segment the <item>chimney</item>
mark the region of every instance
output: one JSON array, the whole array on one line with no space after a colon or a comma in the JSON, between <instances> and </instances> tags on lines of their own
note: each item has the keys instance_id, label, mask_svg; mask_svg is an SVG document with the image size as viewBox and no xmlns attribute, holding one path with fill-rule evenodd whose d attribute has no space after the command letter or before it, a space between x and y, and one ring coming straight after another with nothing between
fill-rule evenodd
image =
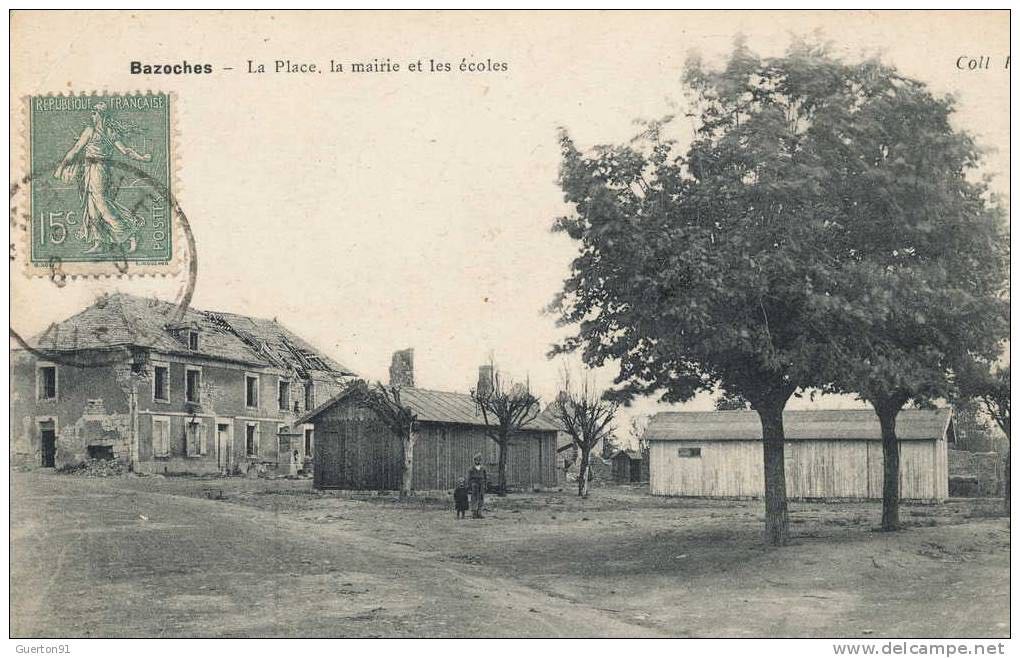
<instances>
[{"instance_id":1,"label":"chimney","mask_svg":"<svg viewBox=\"0 0 1020 658\"><path fill-rule=\"evenodd\" d=\"M493 365L484 365L479 367L478 372L478 380L476 390L477 397L485 397L492 393L493 385Z\"/></svg>"},{"instance_id":2,"label":"chimney","mask_svg":"<svg viewBox=\"0 0 1020 658\"><path fill-rule=\"evenodd\" d=\"M400 350L393 353L391 364L389 371L389 382L391 386L408 387L415 387L414 374L414 351L412 347L404 350Z\"/></svg>"}]
</instances>

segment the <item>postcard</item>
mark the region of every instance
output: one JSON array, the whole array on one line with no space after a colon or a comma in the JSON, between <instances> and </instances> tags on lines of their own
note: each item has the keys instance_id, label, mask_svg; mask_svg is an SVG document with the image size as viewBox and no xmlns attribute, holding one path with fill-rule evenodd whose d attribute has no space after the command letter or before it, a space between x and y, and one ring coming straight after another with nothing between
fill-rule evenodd
<instances>
[{"instance_id":1,"label":"postcard","mask_svg":"<svg viewBox=\"0 0 1020 658\"><path fill-rule=\"evenodd\" d=\"M833 652L915 653L956 637L970 653L996 653L1010 634L1010 384L1009 333L1010 15L1008 11L25 11L10 14L10 636L58 654L78 638L832 638Z\"/></svg>"}]
</instances>

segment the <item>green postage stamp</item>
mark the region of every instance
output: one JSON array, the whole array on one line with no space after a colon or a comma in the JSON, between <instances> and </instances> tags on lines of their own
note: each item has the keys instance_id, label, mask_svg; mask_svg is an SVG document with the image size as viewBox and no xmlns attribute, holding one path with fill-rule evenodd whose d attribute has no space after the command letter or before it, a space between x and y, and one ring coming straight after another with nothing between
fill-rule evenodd
<instances>
[{"instance_id":1,"label":"green postage stamp","mask_svg":"<svg viewBox=\"0 0 1020 658\"><path fill-rule=\"evenodd\" d=\"M171 132L171 95L161 93L34 96L29 98L30 219L28 223L29 263L34 268L59 268L70 273L124 273L132 266L169 264L174 256Z\"/></svg>"}]
</instances>

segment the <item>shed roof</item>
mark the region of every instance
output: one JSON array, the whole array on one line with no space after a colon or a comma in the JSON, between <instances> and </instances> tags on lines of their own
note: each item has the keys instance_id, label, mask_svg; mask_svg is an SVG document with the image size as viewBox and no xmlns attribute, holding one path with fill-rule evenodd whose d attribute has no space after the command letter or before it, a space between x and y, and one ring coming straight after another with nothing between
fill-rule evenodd
<instances>
[{"instance_id":1,"label":"shed roof","mask_svg":"<svg viewBox=\"0 0 1020 658\"><path fill-rule=\"evenodd\" d=\"M704 441L727 440L761 441L762 429L758 414L751 410L702 412L663 412L652 416L643 438L652 441ZM877 415L872 410L789 410L784 412L783 421L786 440L881 440L881 434ZM908 409L900 412L896 422L897 435L900 440L928 440L944 437L953 413L950 407L933 410Z\"/></svg>"},{"instance_id":2,"label":"shed roof","mask_svg":"<svg viewBox=\"0 0 1020 658\"><path fill-rule=\"evenodd\" d=\"M482 426L487 425L478 406L469 394L431 390L414 387L400 387L401 402L410 408L417 415L419 422L430 422ZM301 416L295 423L307 423L347 396L351 389L346 389L325 402ZM557 431L558 427L540 416L523 427L528 430Z\"/></svg>"},{"instance_id":3,"label":"shed roof","mask_svg":"<svg viewBox=\"0 0 1020 658\"><path fill-rule=\"evenodd\" d=\"M72 351L121 347L141 347L168 354L192 354L246 364L342 375L354 375L353 371L320 352L313 346L275 320L189 308L183 310L179 305L158 299L118 293L101 298L82 311L65 320L53 324L45 331L27 341L31 348L48 351ZM192 351L179 333L187 328L199 331L199 348Z\"/></svg>"},{"instance_id":4,"label":"shed roof","mask_svg":"<svg viewBox=\"0 0 1020 658\"><path fill-rule=\"evenodd\" d=\"M614 459L620 456L627 456L631 461L635 460L639 461L643 458L639 451L630 449L620 450L613 454L612 458Z\"/></svg>"}]
</instances>

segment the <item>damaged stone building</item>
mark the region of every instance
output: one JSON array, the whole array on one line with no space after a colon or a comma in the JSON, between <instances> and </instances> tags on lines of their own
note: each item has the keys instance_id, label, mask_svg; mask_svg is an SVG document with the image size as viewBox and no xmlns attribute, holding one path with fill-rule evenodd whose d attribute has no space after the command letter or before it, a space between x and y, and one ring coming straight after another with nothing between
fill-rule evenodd
<instances>
[{"instance_id":1,"label":"damaged stone building","mask_svg":"<svg viewBox=\"0 0 1020 658\"><path fill-rule=\"evenodd\" d=\"M139 473L211 473L288 472L309 466L314 448L313 426L294 425L298 415L335 395L356 374L319 351L277 321L187 308L156 299L117 294L100 298L95 304L29 340L26 348L13 350L11 358L11 461L14 466L68 467L92 457L117 460Z\"/></svg>"}]
</instances>

